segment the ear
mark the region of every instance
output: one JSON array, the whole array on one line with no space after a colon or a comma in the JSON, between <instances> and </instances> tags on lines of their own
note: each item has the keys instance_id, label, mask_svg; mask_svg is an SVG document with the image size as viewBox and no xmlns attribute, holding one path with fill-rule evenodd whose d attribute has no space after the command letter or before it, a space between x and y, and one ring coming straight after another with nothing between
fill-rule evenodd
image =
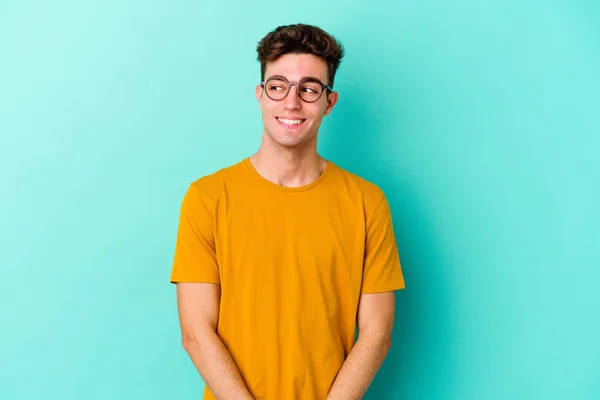
<instances>
[{"instance_id":1,"label":"ear","mask_svg":"<svg viewBox=\"0 0 600 400\"><path fill-rule=\"evenodd\" d=\"M262 99L263 92L263 88L260 84L256 86L256 92L255 94L258 101L260 103Z\"/></svg>"},{"instance_id":2,"label":"ear","mask_svg":"<svg viewBox=\"0 0 600 400\"><path fill-rule=\"evenodd\" d=\"M335 91L327 95L327 107L324 113L324 115L329 115L338 100L338 92Z\"/></svg>"}]
</instances>

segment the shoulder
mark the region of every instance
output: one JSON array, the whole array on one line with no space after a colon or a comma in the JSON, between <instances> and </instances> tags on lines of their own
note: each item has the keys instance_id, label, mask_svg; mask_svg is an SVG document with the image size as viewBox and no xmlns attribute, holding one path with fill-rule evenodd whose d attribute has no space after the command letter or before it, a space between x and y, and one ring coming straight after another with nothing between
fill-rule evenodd
<instances>
[{"instance_id":1,"label":"shoulder","mask_svg":"<svg viewBox=\"0 0 600 400\"><path fill-rule=\"evenodd\" d=\"M197 178L189 183L185 197L194 202L200 202L206 205L216 206L219 199L225 191L228 184L240 178L243 166L241 161L234 164L229 165Z\"/></svg>"},{"instance_id":2,"label":"shoulder","mask_svg":"<svg viewBox=\"0 0 600 400\"><path fill-rule=\"evenodd\" d=\"M337 165L334 166L338 172L339 179L343 186L349 193L353 197L360 197L366 208L376 207L385 197L384 191L375 183L362 177L357 174L352 172Z\"/></svg>"},{"instance_id":3,"label":"shoulder","mask_svg":"<svg viewBox=\"0 0 600 400\"><path fill-rule=\"evenodd\" d=\"M199 177L190 183L190 188L201 193L208 195L216 195L230 182L239 178L242 167L242 161L238 162L219 169L211 173Z\"/></svg>"}]
</instances>

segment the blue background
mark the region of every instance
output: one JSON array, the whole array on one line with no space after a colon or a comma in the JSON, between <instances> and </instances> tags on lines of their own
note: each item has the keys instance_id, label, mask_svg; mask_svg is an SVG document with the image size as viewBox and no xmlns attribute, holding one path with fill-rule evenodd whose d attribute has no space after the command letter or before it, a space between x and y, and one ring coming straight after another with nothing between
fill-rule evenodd
<instances>
[{"instance_id":1,"label":"blue background","mask_svg":"<svg viewBox=\"0 0 600 400\"><path fill-rule=\"evenodd\" d=\"M595 1L370 1L239 2L145 1L26 1L0 1L0 269L0 399L197 399L204 385L181 346L173 285L168 284L181 199L190 181L240 160L258 149L263 124L253 91L261 76L254 47L276 25L301 22L319 25L342 41L347 51L335 81L341 99L320 130L319 150L325 158L382 186L390 203L408 289L399 292L393 348L368 392L369 399L600 399L599 227L600 179L600 4Z\"/></svg>"}]
</instances>

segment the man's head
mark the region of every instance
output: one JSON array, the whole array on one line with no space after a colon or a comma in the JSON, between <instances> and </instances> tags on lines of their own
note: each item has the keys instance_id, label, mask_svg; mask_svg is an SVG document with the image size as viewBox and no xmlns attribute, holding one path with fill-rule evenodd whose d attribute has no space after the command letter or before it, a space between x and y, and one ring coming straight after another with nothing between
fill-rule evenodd
<instances>
[{"instance_id":1,"label":"man's head","mask_svg":"<svg viewBox=\"0 0 600 400\"><path fill-rule=\"evenodd\" d=\"M261 84L256 87L256 96L260 104L265 131L271 140L285 147L294 147L306 145L310 142L316 142L316 137L323 116L330 113L338 98L338 94L332 90L335 75L344 53L341 43L318 27L301 24L278 27L263 38L257 47L258 59L261 64Z\"/></svg>"}]
</instances>

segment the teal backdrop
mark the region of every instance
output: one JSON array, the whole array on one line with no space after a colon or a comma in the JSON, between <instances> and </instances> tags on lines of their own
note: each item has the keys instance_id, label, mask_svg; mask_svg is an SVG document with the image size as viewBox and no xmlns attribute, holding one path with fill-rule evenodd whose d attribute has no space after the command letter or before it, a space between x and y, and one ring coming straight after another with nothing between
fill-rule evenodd
<instances>
[{"instance_id":1,"label":"teal backdrop","mask_svg":"<svg viewBox=\"0 0 600 400\"><path fill-rule=\"evenodd\" d=\"M325 158L380 185L390 200L407 289L398 293L393 347L365 398L375 399L600 399L600 211L600 3L591 0L525 1L319 1L289 2L115 1L20 1L0 1L0 223L0 399L199 399L204 384L181 346L174 289L169 280L181 199L190 181L240 160L258 149L263 124L253 90L261 77L255 51L257 42L277 25L299 22L317 24L340 39L348 51L335 80L341 99L320 130L319 150Z\"/></svg>"}]
</instances>

